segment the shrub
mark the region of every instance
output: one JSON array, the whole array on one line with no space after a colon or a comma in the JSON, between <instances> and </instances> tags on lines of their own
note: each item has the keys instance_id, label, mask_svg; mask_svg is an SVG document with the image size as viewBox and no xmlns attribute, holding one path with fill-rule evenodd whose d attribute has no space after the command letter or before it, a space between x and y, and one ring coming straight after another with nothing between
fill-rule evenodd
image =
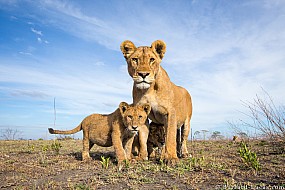
<instances>
[{"instance_id":1,"label":"shrub","mask_svg":"<svg viewBox=\"0 0 285 190\"><path fill-rule=\"evenodd\" d=\"M240 156L245 164L246 164L247 167L252 168L256 171L260 170L261 168L259 161L257 157L256 153L252 152L248 149L247 145L243 142L241 142L240 147L238 153L239 151Z\"/></svg>"},{"instance_id":2,"label":"shrub","mask_svg":"<svg viewBox=\"0 0 285 190\"><path fill-rule=\"evenodd\" d=\"M102 168L107 169L109 166L109 159L111 158L107 157L109 158L105 158L104 156L101 156L101 160L103 160L99 162L102 164Z\"/></svg>"},{"instance_id":3,"label":"shrub","mask_svg":"<svg viewBox=\"0 0 285 190\"><path fill-rule=\"evenodd\" d=\"M53 141L55 142L51 144L51 149L57 153L58 155L59 153L59 151L62 146L58 141Z\"/></svg>"}]
</instances>

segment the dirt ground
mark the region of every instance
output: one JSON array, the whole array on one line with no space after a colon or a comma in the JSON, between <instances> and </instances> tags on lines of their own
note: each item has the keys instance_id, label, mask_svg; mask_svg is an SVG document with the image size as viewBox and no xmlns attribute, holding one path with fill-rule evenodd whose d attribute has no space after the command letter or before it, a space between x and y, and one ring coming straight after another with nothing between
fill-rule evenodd
<instances>
[{"instance_id":1,"label":"dirt ground","mask_svg":"<svg viewBox=\"0 0 285 190\"><path fill-rule=\"evenodd\" d=\"M285 189L285 160L284 145L273 145L266 141L257 140L248 142L248 147L251 151L256 153L261 169L257 170L245 163L241 158L239 152L240 144L229 141L197 141L188 143L188 148L192 155L192 157L181 159L177 165L169 167L159 160L144 161L125 163L124 167L120 168L117 166L115 156L112 147L106 148L94 146L91 151L92 161L88 162L82 162L81 159L82 140L69 140L53 141L35 140L23 141L0 141L0 189L114 189Z\"/></svg>"}]
</instances>

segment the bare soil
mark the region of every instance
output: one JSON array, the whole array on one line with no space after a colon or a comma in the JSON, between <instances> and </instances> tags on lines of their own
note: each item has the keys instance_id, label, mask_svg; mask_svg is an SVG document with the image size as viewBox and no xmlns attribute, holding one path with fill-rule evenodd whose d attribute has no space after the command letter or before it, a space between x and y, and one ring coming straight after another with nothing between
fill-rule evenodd
<instances>
[{"instance_id":1,"label":"bare soil","mask_svg":"<svg viewBox=\"0 0 285 190\"><path fill-rule=\"evenodd\" d=\"M113 148L106 148L94 146L91 151L92 161L86 162L81 161L82 140L49 141L37 140L23 141L0 141L0 189L285 189L285 161L284 144L274 144L264 141L259 140L247 142L249 149L256 154L261 167L261 170L256 170L244 163L238 152L241 144L228 141L197 141L188 143L188 148L193 157L182 159L176 166L168 166L158 160L140 161L127 163L122 167L118 167L116 161ZM102 164L102 157L111 159L109 161ZM61 147L53 147L54 143L60 143Z\"/></svg>"}]
</instances>

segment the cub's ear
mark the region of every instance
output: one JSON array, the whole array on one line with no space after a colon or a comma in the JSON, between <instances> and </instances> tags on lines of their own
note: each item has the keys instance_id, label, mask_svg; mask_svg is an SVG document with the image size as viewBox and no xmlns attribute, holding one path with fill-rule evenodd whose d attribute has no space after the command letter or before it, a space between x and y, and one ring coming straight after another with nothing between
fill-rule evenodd
<instances>
[{"instance_id":1,"label":"cub's ear","mask_svg":"<svg viewBox=\"0 0 285 190\"><path fill-rule=\"evenodd\" d=\"M157 40L155 41L151 44L151 48L154 50L152 51L155 51L159 56L161 60L163 58L166 51L166 46L165 42L164 42L161 40Z\"/></svg>"},{"instance_id":2,"label":"cub's ear","mask_svg":"<svg viewBox=\"0 0 285 190\"><path fill-rule=\"evenodd\" d=\"M150 114L151 108L150 104L148 104L148 103L143 105L142 106L142 107L148 116L149 112Z\"/></svg>"},{"instance_id":3,"label":"cub's ear","mask_svg":"<svg viewBox=\"0 0 285 190\"><path fill-rule=\"evenodd\" d=\"M149 124L149 127L150 131L155 131L155 130L157 126L152 122Z\"/></svg>"},{"instance_id":4,"label":"cub's ear","mask_svg":"<svg viewBox=\"0 0 285 190\"><path fill-rule=\"evenodd\" d=\"M122 115L123 115L125 111L129 108L129 105L125 102L121 102L119 106L120 111Z\"/></svg>"},{"instance_id":5,"label":"cub's ear","mask_svg":"<svg viewBox=\"0 0 285 190\"><path fill-rule=\"evenodd\" d=\"M120 46L120 48L126 60L127 59L128 59L133 52L134 54L135 49L136 51L136 46L133 44L134 43L128 40L127 40L123 42L122 42Z\"/></svg>"}]
</instances>

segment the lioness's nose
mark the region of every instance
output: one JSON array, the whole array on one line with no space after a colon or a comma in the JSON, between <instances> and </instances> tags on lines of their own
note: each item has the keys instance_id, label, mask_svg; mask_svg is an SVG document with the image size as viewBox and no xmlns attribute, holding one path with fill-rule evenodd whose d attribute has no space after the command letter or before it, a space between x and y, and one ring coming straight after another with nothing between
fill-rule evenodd
<instances>
[{"instance_id":1,"label":"lioness's nose","mask_svg":"<svg viewBox=\"0 0 285 190\"><path fill-rule=\"evenodd\" d=\"M132 129L136 130L138 127L139 126L132 126Z\"/></svg>"},{"instance_id":2,"label":"lioness's nose","mask_svg":"<svg viewBox=\"0 0 285 190\"><path fill-rule=\"evenodd\" d=\"M142 77L143 79L151 73L143 72L138 72L138 75Z\"/></svg>"}]
</instances>

